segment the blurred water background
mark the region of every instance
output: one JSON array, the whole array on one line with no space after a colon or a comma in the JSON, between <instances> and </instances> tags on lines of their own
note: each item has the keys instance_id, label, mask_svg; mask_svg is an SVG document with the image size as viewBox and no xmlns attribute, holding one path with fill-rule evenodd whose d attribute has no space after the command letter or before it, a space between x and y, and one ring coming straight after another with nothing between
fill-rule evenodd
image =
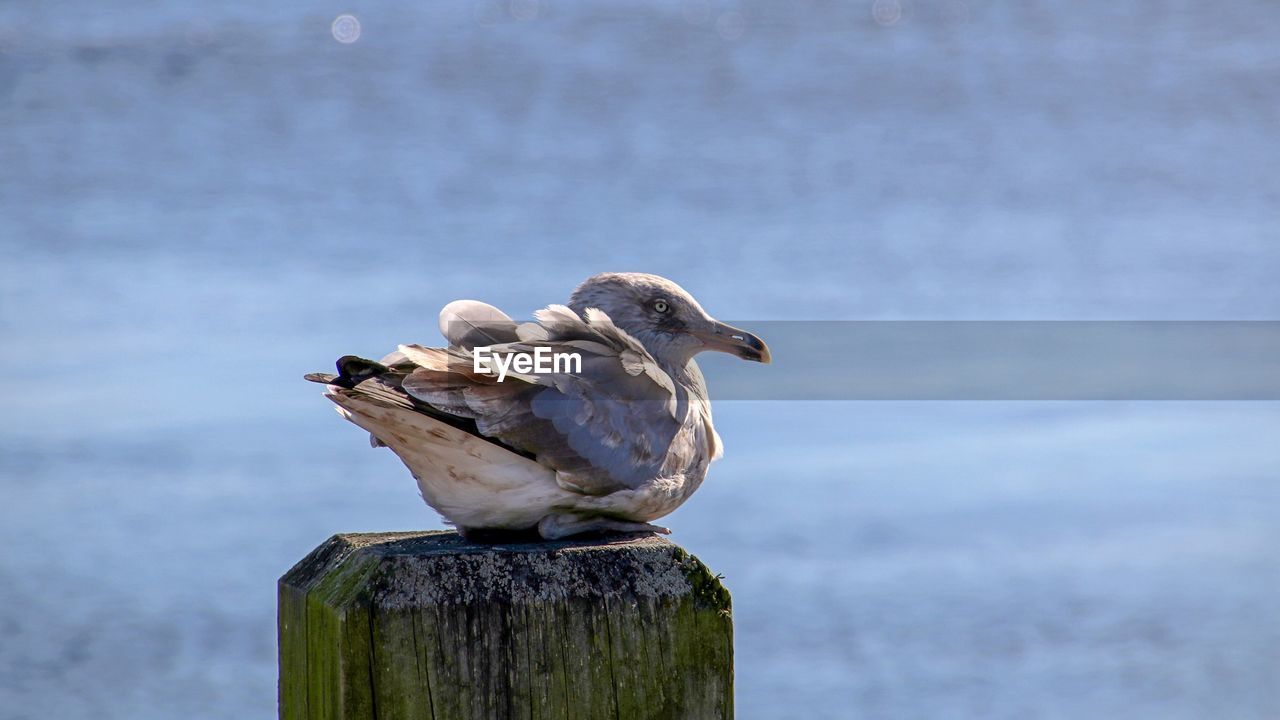
<instances>
[{"instance_id":1,"label":"blurred water background","mask_svg":"<svg viewBox=\"0 0 1280 720\"><path fill-rule=\"evenodd\" d=\"M398 461L341 420L300 376L347 352L377 356L399 341L433 341L437 308L456 297L481 297L520 315L564 297L578 280L603 269L647 270L676 278L718 316L735 320L940 319L1280 319L1280 41L1280 6L1265 0L1226 3L1070 1L689 2L221 2L0 2L0 372L6 379L0 429L0 718L250 718L275 714L275 578L332 532L440 527ZM715 408L728 451L694 499L667 520L677 540L724 574L735 600L739 718L1268 718L1280 716L1280 434L1280 407L1271 402L728 402Z\"/></svg>"}]
</instances>

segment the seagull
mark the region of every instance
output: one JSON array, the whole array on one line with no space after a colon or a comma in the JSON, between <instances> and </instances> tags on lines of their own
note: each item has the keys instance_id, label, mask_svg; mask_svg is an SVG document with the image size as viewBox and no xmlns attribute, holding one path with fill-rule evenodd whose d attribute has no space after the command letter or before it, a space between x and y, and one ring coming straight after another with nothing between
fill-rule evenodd
<instances>
[{"instance_id":1,"label":"seagull","mask_svg":"<svg viewBox=\"0 0 1280 720\"><path fill-rule=\"evenodd\" d=\"M671 532L650 522L675 511L703 483L710 462L722 456L722 443L714 428L706 383L694 357L705 350L726 352L751 361L770 363L770 350L757 336L713 319L690 294L670 279L643 273L601 273L588 278L573 291L567 306L554 304L534 313L536 322L517 323L496 307L474 300L455 300L440 312L439 325L449 347L438 348L406 343L378 362L350 355L337 360L337 374L311 373L305 379L327 385L325 394L344 418L369 432L372 446L390 448L412 472L424 500L465 537L479 537L491 531L535 532L548 541L588 532ZM566 362L537 362L550 356Z\"/></svg>"}]
</instances>

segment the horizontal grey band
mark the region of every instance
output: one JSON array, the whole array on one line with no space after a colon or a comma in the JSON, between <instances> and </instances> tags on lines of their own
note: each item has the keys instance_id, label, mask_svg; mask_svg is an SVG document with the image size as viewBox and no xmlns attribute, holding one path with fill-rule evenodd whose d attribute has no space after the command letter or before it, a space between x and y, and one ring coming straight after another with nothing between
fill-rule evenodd
<instances>
[{"instance_id":1,"label":"horizontal grey band","mask_svg":"<svg viewBox=\"0 0 1280 720\"><path fill-rule=\"evenodd\" d=\"M732 323L759 335L772 349L773 365L761 366L708 352L699 356L714 399L799 400L1280 400L1280 321L743 321Z\"/></svg>"}]
</instances>

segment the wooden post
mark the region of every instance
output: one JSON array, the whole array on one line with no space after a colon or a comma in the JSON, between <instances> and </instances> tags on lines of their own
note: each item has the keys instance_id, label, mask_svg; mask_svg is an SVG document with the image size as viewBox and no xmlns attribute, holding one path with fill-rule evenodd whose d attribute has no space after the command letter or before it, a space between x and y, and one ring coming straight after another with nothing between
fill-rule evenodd
<instances>
[{"instance_id":1,"label":"wooden post","mask_svg":"<svg viewBox=\"0 0 1280 720\"><path fill-rule=\"evenodd\" d=\"M700 561L669 541L652 536L483 546L448 532L335 535L286 573L279 582L280 717L284 720L318 719L379 720L418 718L441 720L522 718L526 720L667 718L685 720L732 719L732 625L729 593Z\"/></svg>"}]
</instances>

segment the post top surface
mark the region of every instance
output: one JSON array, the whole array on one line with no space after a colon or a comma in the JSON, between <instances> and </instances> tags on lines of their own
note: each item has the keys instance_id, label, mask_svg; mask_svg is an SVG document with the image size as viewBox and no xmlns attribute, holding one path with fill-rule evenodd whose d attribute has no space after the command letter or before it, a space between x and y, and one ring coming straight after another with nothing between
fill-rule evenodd
<instances>
[{"instance_id":1,"label":"post top surface","mask_svg":"<svg viewBox=\"0 0 1280 720\"><path fill-rule=\"evenodd\" d=\"M439 556L478 553L543 553L563 551L594 551L623 549L650 549L675 547L668 540L650 533L602 536L551 541L477 542L464 538L454 531L402 531L369 533L340 533L334 537L353 550L380 556Z\"/></svg>"},{"instance_id":2,"label":"post top surface","mask_svg":"<svg viewBox=\"0 0 1280 720\"><path fill-rule=\"evenodd\" d=\"M280 583L323 598L325 603L338 607L366 601L366 595L385 607L483 601L540 601L577 597L672 597L708 594L708 602L721 602L714 597L726 592L704 565L680 547L656 535L620 535L546 542L481 543L470 541L449 530L409 532L349 533L334 535L286 573Z\"/></svg>"}]
</instances>

